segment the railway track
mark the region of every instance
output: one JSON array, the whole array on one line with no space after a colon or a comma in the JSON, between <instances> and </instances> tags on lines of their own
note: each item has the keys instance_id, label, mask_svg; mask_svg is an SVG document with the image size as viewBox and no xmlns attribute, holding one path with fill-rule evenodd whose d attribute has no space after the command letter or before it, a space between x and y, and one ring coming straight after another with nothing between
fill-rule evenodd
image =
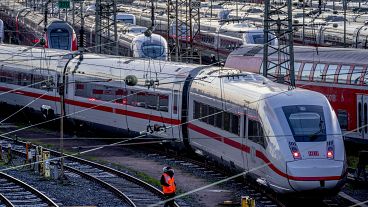
<instances>
[{"instance_id":1,"label":"railway track","mask_svg":"<svg viewBox=\"0 0 368 207\"><path fill-rule=\"evenodd\" d=\"M174 163L176 165L180 165L195 171L201 170L205 175L214 179L218 181L228 178L234 175L225 170L225 169L215 165L213 162L205 160L200 160L186 156L180 156L176 154L166 150L158 150L151 148L145 150L150 150L151 154L148 155L154 158L162 159L170 163ZM255 183L245 182L242 176L237 179L231 180L226 182L231 182L230 186L236 186L237 190L241 190L246 192L246 195L256 200L257 206L272 207L276 207L278 206L283 207L287 206L274 195L266 191L259 186Z\"/></svg>"},{"instance_id":2,"label":"railway track","mask_svg":"<svg viewBox=\"0 0 368 207\"><path fill-rule=\"evenodd\" d=\"M44 207L51 206L56 207L60 206L52 200L41 192L26 183L2 172L0 172L0 199L3 204L8 207L22 206L33 207L39 207L46 206Z\"/></svg>"},{"instance_id":3,"label":"railway track","mask_svg":"<svg viewBox=\"0 0 368 207\"><path fill-rule=\"evenodd\" d=\"M181 165L187 168L191 168L194 171L202 170L206 175L212 177L217 181L225 179L235 174L231 174L222 167L220 167L211 162L204 159L197 159L196 157L186 156L180 156L173 152L167 150L157 149L152 147L150 148L141 147L146 151L153 152L148 156L159 159L165 160L166 162L173 163L176 165ZM243 190L247 193L247 195L256 200L257 206L275 207L276 206L285 207L298 205L298 206L302 205L298 199L297 203L292 202L288 202L289 198L279 198L273 193L268 191L257 183L249 179L240 178L229 182L234 182L236 187ZM343 206L347 206L355 204L355 203L348 199L339 195L333 197L329 197L322 200L315 200L314 203L317 206L325 206L330 207ZM309 201L306 201L306 205L310 206Z\"/></svg>"},{"instance_id":4,"label":"railway track","mask_svg":"<svg viewBox=\"0 0 368 207\"><path fill-rule=\"evenodd\" d=\"M65 164L64 166L65 170L78 175L84 178L96 183L116 195L122 202L122 206L141 207L155 204L164 200L164 196L162 192L153 186L146 182L121 171L102 165L98 163L73 156L65 157ZM2 143L3 146L12 145L12 151L19 156L25 156L25 142L14 140L6 137L2 137L3 142ZM52 157L59 157L60 153L53 150L44 148L44 149L50 151ZM179 204L175 203L176 207L186 207L190 205L183 203ZM35 151L33 147L29 154L34 154Z\"/></svg>"}]
</instances>

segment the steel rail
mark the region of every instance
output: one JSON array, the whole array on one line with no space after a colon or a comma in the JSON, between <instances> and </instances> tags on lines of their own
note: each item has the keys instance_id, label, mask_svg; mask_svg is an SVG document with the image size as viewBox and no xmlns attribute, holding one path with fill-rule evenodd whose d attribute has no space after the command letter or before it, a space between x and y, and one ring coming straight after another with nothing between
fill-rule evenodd
<instances>
[{"instance_id":1,"label":"steel rail","mask_svg":"<svg viewBox=\"0 0 368 207\"><path fill-rule=\"evenodd\" d=\"M49 206L58 207L58 205L48 197L44 194L30 185L18 179L6 174L2 172L0 172L0 178L6 179L7 180L21 187L35 195L39 198ZM11 205L9 206L15 206L7 199L10 203Z\"/></svg>"}]
</instances>

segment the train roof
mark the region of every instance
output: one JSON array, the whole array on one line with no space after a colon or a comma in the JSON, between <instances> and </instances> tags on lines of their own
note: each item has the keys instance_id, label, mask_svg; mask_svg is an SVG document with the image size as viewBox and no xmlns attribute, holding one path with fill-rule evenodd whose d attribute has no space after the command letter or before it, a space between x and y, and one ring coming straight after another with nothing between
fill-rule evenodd
<instances>
[{"instance_id":1,"label":"train roof","mask_svg":"<svg viewBox=\"0 0 368 207\"><path fill-rule=\"evenodd\" d=\"M258 74L248 72L244 72L234 69L223 68L221 69L206 68L201 71L192 85L191 92L201 95L211 96L217 100L222 100L226 103L232 103L237 105L246 106L250 108L256 109L261 102L269 102L274 108L292 104L297 105L314 104L318 101L326 102L326 98L322 94L304 89L298 88L292 90L286 85L273 82ZM313 97L313 99L306 100L305 97Z\"/></svg>"},{"instance_id":2,"label":"train roof","mask_svg":"<svg viewBox=\"0 0 368 207\"><path fill-rule=\"evenodd\" d=\"M368 57L368 51L364 49L348 48L317 47L301 46L294 46L294 59L296 60L318 62L338 63L353 64L361 64L366 65ZM256 45L248 44L250 45L245 45L231 53L228 58L235 56L246 56L263 57L263 45ZM274 57L276 58L277 53Z\"/></svg>"}]
</instances>

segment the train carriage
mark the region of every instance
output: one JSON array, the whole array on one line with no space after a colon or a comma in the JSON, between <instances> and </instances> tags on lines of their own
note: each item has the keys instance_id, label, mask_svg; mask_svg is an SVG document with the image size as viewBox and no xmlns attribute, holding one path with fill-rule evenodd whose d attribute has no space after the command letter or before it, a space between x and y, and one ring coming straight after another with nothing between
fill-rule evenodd
<instances>
[{"instance_id":1,"label":"train carriage","mask_svg":"<svg viewBox=\"0 0 368 207\"><path fill-rule=\"evenodd\" d=\"M154 66L152 61L92 54L72 57L62 50L47 50L47 64L39 60L44 54L43 49L33 49L27 52L24 47L1 45L0 50L7 51L0 61L4 64L1 70L0 89L8 93L0 95L0 103L21 107L26 106L36 112L46 114L53 112L56 116L60 116L60 85L66 85L65 96L66 114L70 119L106 130L142 134L173 141L210 158L218 160L232 170L248 171L259 182L280 193L291 193L317 190L324 193L338 192L344 182L346 174L346 161L343 141L337 118L327 100L322 94L302 89L289 90L286 86L275 83L259 75L232 69L169 62ZM133 75L138 78L137 85L129 85L124 82L128 75ZM66 84L62 82L63 71L67 73ZM31 61L19 63L15 60L27 58ZM6 62L10 56L16 62Z\"/></svg>"},{"instance_id":2,"label":"train carriage","mask_svg":"<svg viewBox=\"0 0 368 207\"><path fill-rule=\"evenodd\" d=\"M368 55L367 50L346 48L320 48L297 46L294 47L295 55L294 59L295 73L295 77L297 85L307 89L319 92L323 94L327 97L335 111L343 131L352 131L345 136L348 138L364 141L368 140L368 124L367 101L368 94L367 87L368 83L367 76L367 64L365 61ZM259 73L261 69L263 58L263 50L261 46L254 45L250 45L233 52L227 59L225 66L238 69ZM276 70L270 73L280 74Z\"/></svg>"}]
</instances>

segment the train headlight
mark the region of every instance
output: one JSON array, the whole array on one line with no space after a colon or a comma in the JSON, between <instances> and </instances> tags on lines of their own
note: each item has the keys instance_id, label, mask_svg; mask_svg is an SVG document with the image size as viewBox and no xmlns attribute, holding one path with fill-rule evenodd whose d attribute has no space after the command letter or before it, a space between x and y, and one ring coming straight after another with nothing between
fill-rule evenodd
<instances>
[{"instance_id":1,"label":"train headlight","mask_svg":"<svg viewBox=\"0 0 368 207\"><path fill-rule=\"evenodd\" d=\"M291 151L292 155L295 160L300 159L301 159L301 154L295 142L289 142L289 147Z\"/></svg>"},{"instance_id":2,"label":"train headlight","mask_svg":"<svg viewBox=\"0 0 368 207\"><path fill-rule=\"evenodd\" d=\"M300 159L301 157L300 152L298 151L294 151L293 154L294 159Z\"/></svg>"},{"instance_id":3,"label":"train headlight","mask_svg":"<svg viewBox=\"0 0 368 207\"><path fill-rule=\"evenodd\" d=\"M332 159L334 158L334 152L332 148L330 149L328 149L327 154L327 158Z\"/></svg>"}]
</instances>

